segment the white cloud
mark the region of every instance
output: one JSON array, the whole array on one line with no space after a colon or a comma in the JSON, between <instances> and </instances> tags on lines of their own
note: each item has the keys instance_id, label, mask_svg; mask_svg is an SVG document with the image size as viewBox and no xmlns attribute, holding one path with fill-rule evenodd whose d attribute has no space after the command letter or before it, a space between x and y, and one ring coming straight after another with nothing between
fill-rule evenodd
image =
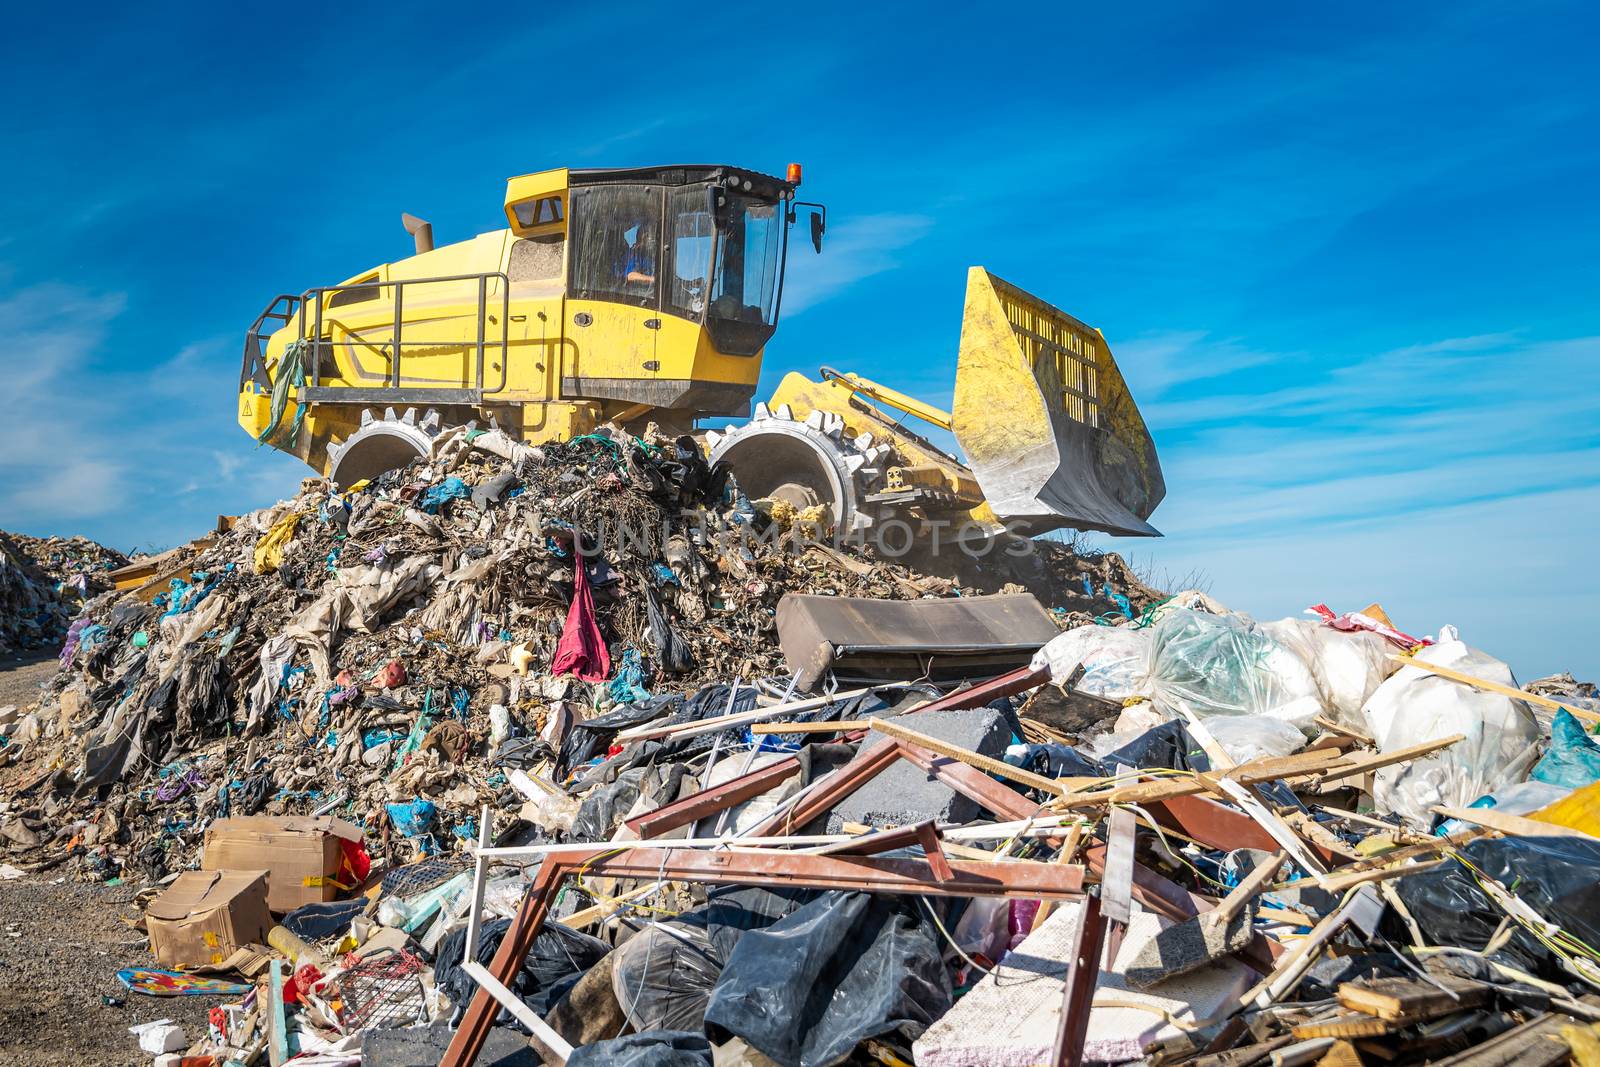
<instances>
[{"instance_id":1,"label":"white cloud","mask_svg":"<svg viewBox=\"0 0 1600 1067\"><path fill-rule=\"evenodd\" d=\"M1279 355L1252 349L1233 339L1214 340L1202 331L1170 331L1143 335L1118 343L1114 349L1114 357L1126 380L1137 383L1139 394L1144 397L1160 397L1179 384L1221 377L1283 358Z\"/></svg>"},{"instance_id":2,"label":"white cloud","mask_svg":"<svg viewBox=\"0 0 1600 1067\"><path fill-rule=\"evenodd\" d=\"M933 226L933 219L924 215L885 213L834 221L825 237L822 255L814 255L809 245L809 231L805 222L798 223L791 237L788 268L784 286L782 311L785 317L797 315L825 301L862 279L891 270L901 262L897 253L926 236Z\"/></svg>"},{"instance_id":3,"label":"white cloud","mask_svg":"<svg viewBox=\"0 0 1600 1067\"><path fill-rule=\"evenodd\" d=\"M86 534L116 546L162 547L202 533L219 513L257 506L262 497L276 498L291 492L306 469L292 458L255 447L234 424L234 363L223 340L215 338L184 345L169 359L154 365L131 352L117 351L118 364L106 366L106 343L126 301L121 295L52 283L0 292L0 376L14 397L0 421L0 527L34 533Z\"/></svg>"}]
</instances>

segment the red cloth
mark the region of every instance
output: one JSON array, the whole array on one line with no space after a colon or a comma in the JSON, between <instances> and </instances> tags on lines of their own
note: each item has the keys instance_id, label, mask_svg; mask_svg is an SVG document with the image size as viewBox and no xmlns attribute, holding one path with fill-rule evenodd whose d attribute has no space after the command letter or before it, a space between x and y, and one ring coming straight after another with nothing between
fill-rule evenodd
<instances>
[{"instance_id":1,"label":"red cloth","mask_svg":"<svg viewBox=\"0 0 1600 1067\"><path fill-rule=\"evenodd\" d=\"M586 683L606 680L610 672L609 654L598 627L585 563L581 557L574 555L575 570L573 595L562 637L557 647L551 671L557 677L571 672Z\"/></svg>"}]
</instances>

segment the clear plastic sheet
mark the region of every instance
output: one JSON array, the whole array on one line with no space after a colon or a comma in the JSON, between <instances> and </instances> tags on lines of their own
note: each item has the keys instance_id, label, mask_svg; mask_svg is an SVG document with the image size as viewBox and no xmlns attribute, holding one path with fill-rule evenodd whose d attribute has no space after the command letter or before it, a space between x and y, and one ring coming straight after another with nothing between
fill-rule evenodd
<instances>
[{"instance_id":1,"label":"clear plastic sheet","mask_svg":"<svg viewBox=\"0 0 1600 1067\"><path fill-rule=\"evenodd\" d=\"M1175 712L1185 709L1203 718L1215 715L1269 716L1304 729L1310 728L1315 717L1323 711L1322 699L1311 671L1298 654L1279 643L1249 617L1182 610L1170 612L1153 630L1144 691L1158 707Z\"/></svg>"},{"instance_id":2,"label":"clear plastic sheet","mask_svg":"<svg viewBox=\"0 0 1600 1067\"><path fill-rule=\"evenodd\" d=\"M1151 631L1147 629L1087 625L1068 630L1050 641L1034 655L1031 664L1034 669L1049 669L1053 683L1064 684L1081 664L1085 669L1084 674L1073 686L1078 692L1120 701L1141 693L1151 641Z\"/></svg>"},{"instance_id":3,"label":"clear plastic sheet","mask_svg":"<svg viewBox=\"0 0 1600 1067\"><path fill-rule=\"evenodd\" d=\"M609 1040L594 1042L575 1049L567 1061L568 1067L712 1067L714 1061L711 1045L701 1033L656 1030L622 1036Z\"/></svg>"}]
</instances>

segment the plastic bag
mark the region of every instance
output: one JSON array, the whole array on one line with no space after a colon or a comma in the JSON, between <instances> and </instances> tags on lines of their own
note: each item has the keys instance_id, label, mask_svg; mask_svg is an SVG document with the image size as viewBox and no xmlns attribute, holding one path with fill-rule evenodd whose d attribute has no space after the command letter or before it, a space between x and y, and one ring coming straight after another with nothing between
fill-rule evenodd
<instances>
[{"instance_id":1,"label":"plastic bag","mask_svg":"<svg viewBox=\"0 0 1600 1067\"><path fill-rule=\"evenodd\" d=\"M841 1061L862 1040L893 1032L908 1044L953 1003L949 973L942 962L942 941L917 898L830 891L767 928L744 933L732 951L704 1015L709 1035L733 1034L786 1067L821 1067Z\"/></svg>"},{"instance_id":2,"label":"plastic bag","mask_svg":"<svg viewBox=\"0 0 1600 1067\"><path fill-rule=\"evenodd\" d=\"M1582 726L1574 716L1563 709L1557 711L1552 723L1551 742L1543 757L1534 768L1530 778L1570 790L1582 788L1600 779L1600 746L1586 734Z\"/></svg>"},{"instance_id":3,"label":"plastic bag","mask_svg":"<svg viewBox=\"0 0 1600 1067\"><path fill-rule=\"evenodd\" d=\"M612 961L612 990L631 1027L641 1031L662 1029L700 1031L711 992L722 972L724 960L705 928L671 921L651 924L617 948Z\"/></svg>"},{"instance_id":4,"label":"plastic bag","mask_svg":"<svg viewBox=\"0 0 1600 1067\"><path fill-rule=\"evenodd\" d=\"M712 1067L714 1061L711 1045L701 1033L671 1031L648 1031L595 1042L575 1048L566 1062L569 1067Z\"/></svg>"},{"instance_id":5,"label":"plastic bag","mask_svg":"<svg viewBox=\"0 0 1600 1067\"><path fill-rule=\"evenodd\" d=\"M1600 945L1600 883L1593 874L1600 865L1600 840L1574 837L1479 838L1460 850L1471 865L1512 892L1539 915L1589 945ZM1486 946L1507 915L1488 894L1471 871L1454 859L1441 866L1395 881L1400 897L1429 943L1478 950ZM1570 982L1572 977L1553 952L1520 925L1512 925L1513 933L1501 953L1522 969L1551 980Z\"/></svg>"},{"instance_id":6,"label":"plastic bag","mask_svg":"<svg viewBox=\"0 0 1600 1067\"><path fill-rule=\"evenodd\" d=\"M1328 715L1338 724L1357 729L1363 728L1362 707L1379 685L1399 668L1401 664L1389 657L1399 649L1382 636L1368 631L1343 632L1321 622L1292 618L1262 624L1261 629L1280 644L1299 655L1310 671Z\"/></svg>"},{"instance_id":7,"label":"plastic bag","mask_svg":"<svg viewBox=\"0 0 1600 1067\"><path fill-rule=\"evenodd\" d=\"M1200 721L1235 763L1242 763L1261 757L1281 757L1297 752L1305 746L1307 739L1300 729L1284 721L1269 717L1215 716L1206 717Z\"/></svg>"},{"instance_id":8,"label":"plastic bag","mask_svg":"<svg viewBox=\"0 0 1600 1067\"><path fill-rule=\"evenodd\" d=\"M1140 693L1151 637L1151 630L1087 625L1066 631L1051 640L1032 657L1032 669L1049 669L1053 683L1064 684L1081 664L1085 669L1085 675L1074 684L1075 691L1119 701Z\"/></svg>"},{"instance_id":9,"label":"plastic bag","mask_svg":"<svg viewBox=\"0 0 1600 1067\"><path fill-rule=\"evenodd\" d=\"M1475 809L1491 809L1508 815L1528 815L1569 796L1572 791L1563 787L1534 780L1512 784L1480 798L1469 806ZM1470 823L1452 818L1444 821L1435 832L1436 836L1445 836L1470 828Z\"/></svg>"},{"instance_id":10,"label":"plastic bag","mask_svg":"<svg viewBox=\"0 0 1600 1067\"><path fill-rule=\"evenodd\" d=\"M1464 740L1434 753L1378 770L1373 793L1378 811L1396 813L1413 826L1424 829L1433 823L1432 806L1466 806L1485 794L1523 780L1538 755L1539 729L1533 714L1523 702L1473 688L1408 665L1382 684L1362 709L1366 725L1382 754L1460 733ZM1463 644L1447 627L1440 643L1422 650L1415 658L1514 687L1516 682L1507 665Z\"/></svg>"},{"instance_id":11,"label":"plastic bag","mask_svg":"<svg viewBox=\"0 0 1600 1067\"><path fill-rule=\"evenodd\" d=\"M508 984L521 1000L541 1016L545 1015L583 974L610 951L610 946L598 939L555 922L546 922L519 969ZM436 954L435 977L437 986L446 993L457 1008L464 1009L479 988L475 980L461 968L465 947L466 927L461 927L444 938ZM510 920L494 919L481 925L474 958L486 966L491 962L511 924ZM497 1025L509 1025L528 1031L502 1008L497 1017Z\"/></svg>"},{"instance_id":12,"label":"plastic bag","mask_svg":"<svg viewBox=\"0 0 1600 1067\"><path fill-rule=\"evenodd\" d=\"M1185 709L1198 716L1225 715L1271 716L1306 730L1324 707L1314 676L1299 655L1282 645L1245 615L1216 615L1190 610L1173 611L1153 628L1144 688L1158 708L1178 713Z\"/></svg>"}]
</instances>

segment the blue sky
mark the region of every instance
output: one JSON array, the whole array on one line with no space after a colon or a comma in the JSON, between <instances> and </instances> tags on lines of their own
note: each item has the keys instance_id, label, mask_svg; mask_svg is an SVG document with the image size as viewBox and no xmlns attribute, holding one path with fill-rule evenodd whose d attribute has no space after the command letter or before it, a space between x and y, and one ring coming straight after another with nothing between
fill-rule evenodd
<instances>
[{"instance_id":1,"label":"blue sky","mask_svg":"<svg viewBox=\"0 0 1600 1067\"><path fill-rule=\"evenodd\" d=\"M791 158L806 164L806 196L830 204L825 254L796 249L780 332L766 353L765 389L789 369L848 366L940 403L949 400L966 267L976 262L1103 328L1157 439L1170 492L1153 520L1168 538L1115 545L1162 578L1202 572L1216 597L1267 618L1323 601L1351 610L1380 599L1402 627L1429 634L1446 622L1529 677L1562 669L1599 678L1600 302L1596 302L1600 93L1591 52L1600 13L1584 4L1426 4L1296 10L1280 4L1153 5L1128 13L1057 4L996 16L967 4L789 8L593 5L586 10L337 5L284 31L283 9L176 4L91 11L36 5L11 13L0 56L7 166L0 168L0 377L12 398L0 423L0 528L86 534L123 547L164 547L293 491L304 468L251 442L232 420L242 331L272 294L330 282L408 251L401 210L430 218L441 243L499 227L504 178L541 168L721 160L778 172Z\"/></svg>"}]
</instances>

